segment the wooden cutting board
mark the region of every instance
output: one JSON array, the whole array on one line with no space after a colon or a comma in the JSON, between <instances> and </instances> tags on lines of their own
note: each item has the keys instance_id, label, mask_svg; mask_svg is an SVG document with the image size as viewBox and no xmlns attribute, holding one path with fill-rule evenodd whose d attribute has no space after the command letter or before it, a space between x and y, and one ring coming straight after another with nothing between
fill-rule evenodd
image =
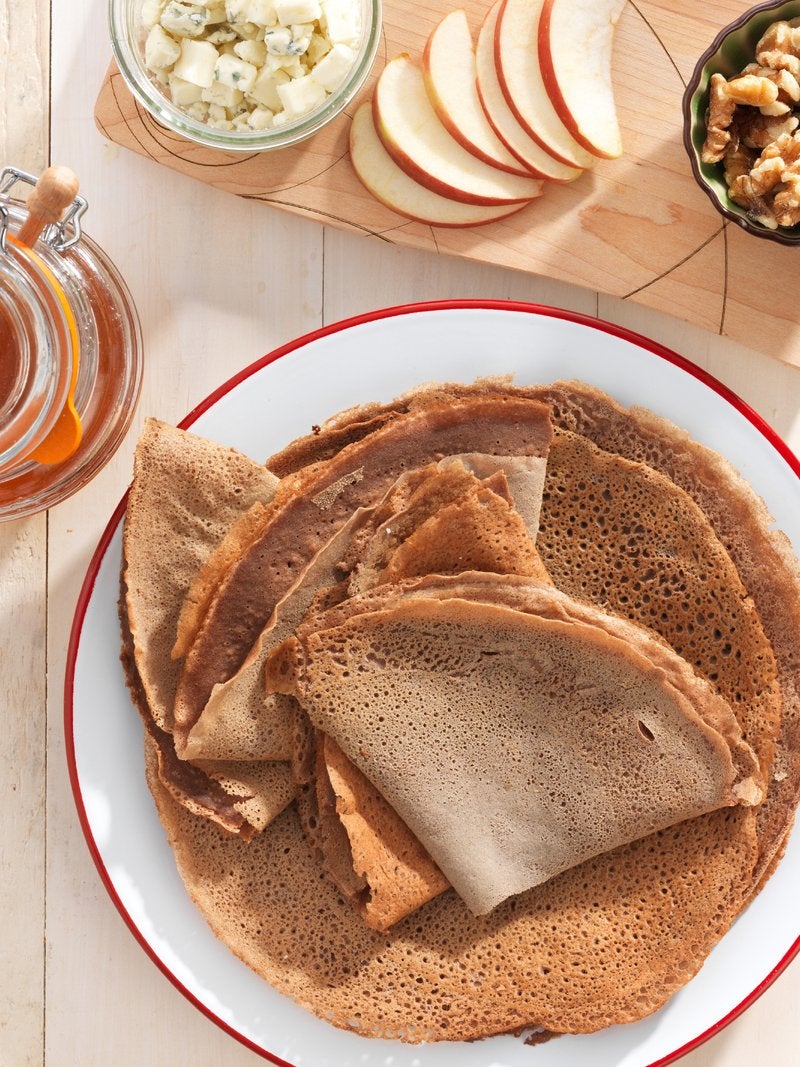
<instances>
[{"instance_id":1,"label":"wooden cutting board","mask_svg":"<svg viewBox=\"0 0 800 1067\"><path fill-rule=\"evenodd\" d=\"M96 119L101 132L112 141L210 185L376 239L521 270L574 283L675 315L800 367L800 301L796 298L800 251L751 236L719 216L694 182L682 141L682 93L696 61L718 31L749 6L737 0L629 0L617 29L614 59L615 92L626 151L622 159L601 162L571 185L551 185L542 198L505 221L466 230L432 227L406 220L371 198L355 176L346 150L351 113L370 90L387 59L403 51L419 59L429 32L454 5L450 0L384 0L383 36L373 74L359 98L331 126L300 146L275 152L239 156L199 147L165 130L133 99L116 67L110 68L97 102ZM491 0L466 0L465 10L476 33Z\"/></svg>"}]
</instances>

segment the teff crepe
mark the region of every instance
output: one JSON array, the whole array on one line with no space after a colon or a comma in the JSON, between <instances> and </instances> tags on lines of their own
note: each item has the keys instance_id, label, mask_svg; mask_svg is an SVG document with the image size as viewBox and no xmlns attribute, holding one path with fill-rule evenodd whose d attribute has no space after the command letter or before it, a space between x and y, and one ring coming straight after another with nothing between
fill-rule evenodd
<instances>
[{"instance_id":1,"label":"teff crepe","mask_svg":"<svg viewBox=\"0 0 800 1067\"><path fill-rule=\"evenodd\" d=\"M120 610L124 634L123 659L128 682L145 724L157 745L159 774L171 795L181 803L233 831L247 835L264 827L294 796L288 767L242 763L235 767L225 763L196 766L175 757L172 712L180 668L170 656L182 603L198 572L234 524L253 509L259 509L273 497L278 480L262 466L236 452L151 419L146 422L136 450L133 482L129 494L124 531L122 583Z\"/></svg>"},{"instance_id":2,"label":"teff crepe","mask_svg":"<svg viewBox=\"0 0 800 1067\"><path fill-rule=\"evenodd\" d=\"M333 541L346 546L343 570L356 566L347 589L366 589L430 570L454 575L479 566L491 573L530 575L549 582L535 548L533 536L511 504L508 492L507 474L515 485L516 499L526 501L528 516L538 516L542 482L539 468L526 457L473 457L467 459L471 467L491 474L482 481L466 471L462 458L451 458L400 479L380 505L370 511L368 522L352 520ZM326 736L314 734L299 708L294 714L295 734L293 764L302 824L328 874L374 929L385 930L449 887L448 882L400 818L375 787ZM272 699L286 701L288 697L274 693Z\"/></svg>"},{"instance_id":3,"label":"teff crepe","mask_svg":"<svg viewBox=\"0 0 800 1067\"><path fill-rule=\"evenodd\" d=\"M463 598L432 600L388 593L386 606L349 600L278 649L268 661L268 685L295 696L318 729L331 736L407 824L471 910L484 915L503 901L593 856L716 808L763 799L753 777L758 765L728 705L673 652L642 629L574 601L557 591L530 584L521 597L524 611Z\"/></svg>"},{"instance_id":4,"label":"teff crepe","mask_svg":"<svg viewBox=\"0 0 800 1067\"><path fill-rule=\"evenodd\" d=\"M175 727L188 734L197 722L216 685L229 680L241 666L281 598L288 592L298 575L358 507L375 505L402 473L450 455L471 452L505 455L546 456L552 434L547 405L535 401L476 397L443 404L424 404L374 431L366 441L355 441L327 462L284 479L270 507L268 517L258 535L224 577L184 663L175 703Z\"/></svg>"},{"instance_id":5,"label":"teff crepe","mask_svg":"<svg viewBox=\"0 0 800 1067\"><path fill-rule=\"evenodd\" d=\"M696 504L727 553L738 574L745 594L740 602L742 625L735 628L754 643L750 667L738 672L737 659L725 654L725 631L731 628L731 618L723 611L719 638L712 626L695 631L717 642L716 664L704 659L698 666L708 677L719 671L720 679L731 670L732 702L737 708L747 735L755 729L754 746L763 764L770 765L769 746L774 743L767 799L757 812L760 859L753 873L752 888L756 891L782 842L800 798L800 643L800 578L797 561L786 536L776 529L762 501L721 456L691 440L686 432L640 407L627 411L605 394L581 383L560 383L524 392L552 402L554 423L577 433L608 454L650 466L686 493Z\"/></svg>"},{"instance_id":6,"label":"teff crepe","mask_svg":"<svg viewBox=\"0 0 800 1067\"><path fill-rule=\"evenodd\" d=\"M555 1032L586 1032L641 1018L656 1009L697 972L705 957L741 908L743 887L757 857L757 844L727 820L711 829L706 815L589 861L504 904L485 917L473 917L452 890L442 894L386 933L371 930L325 876L307 842L292 806L249 845L175 804L151 771L148 779L187 890L218 937L270 984L331 1023L367 1037L412 1041L462 1041L539 1026Z\"/></svg>"},{"instance_id":7,"label":"teff crepe","mask_svg":"<svg viewBox=\"0 0 800 1067\"><path fill-rule=\"evenodd\" d=\"M449 383L422 387L386 405L369 405L334 415L315 435L296 441L267 462L277 474L289 474L301 458L307 463L335 452L338 441L358 435L364 441L375 425L387 426L418 404L420 395L444 403L466 396L499 394L535 399L550 404L555 428L573 433L580 448L564 467L570 478L570 487L549 483L543 512L545 519L538 544L548 569L555 575L563 553L564 565L555 583L559 585L570 567L577 584L564 586L578 596L586 596L656 629L681 623L680 613L668 609L663 619L650 608L661 601L661 575L647 571L639 604L619 582L610 555L627 553L624 537L608 535L592 515L591 486L582 479L588 465L610 461L624 490L630 478L636 491L637 473L661 475L660 485L652 480L651 514L656 527L632 529L624 516L625 493L601 501L617 511L617 529L635 537L640 551L660 535L658 499L662 489L692 503L714 540L703 534L702 543L720 542L728 562L716 581L726 607L719 612L723 627L708 626L702 605L694 604L695 620L683 620L684 636L699 638L706 646L688 656L696 669L713 681L736 708L748 736L756 729L755 748L765 768L770 765L770 744L776 745L767 800L757 811L761 857L751 887L759 887L800 800L800 644L800 598L797 562L785 536L775 529L762 501L721 456L691 440L684 430L642 408L625 409L601 391L580 382L558 382L552 385L517 387L502 379L485 379L472 385ZM587 589L582 592L581 539L606 562ZM729 629L743 641L737 656L725 651ZM563 508L577 488L581 514ZM549 471L554 471L560 450L553 449ZM666 640L674 641L677 634L666 632ZM562 508L551 526L548 518ZM681 519L670 521L679 531Z\"/></svg>"},{"instance_id":8,"label":"teff crepe","mask_svg":"<svg viewBox=\"0 0 800 1067\"><path fill-rule=\"evenodd\" d=\"M351 583L366 588L380 580L378 574L398 545L427 521L433 525L418 534L412 556L418 567L423 565L421 536L437 550L451 553L447 573L484 565L489 569L508 569L502 558L513 560L514 573L544 573L529 533L516 509L519 505L530 522L537 522L545 473L545 457L453 456L401 476L376 506L358 509L314 556L278 604L238 672L225 683L217 684L192 729L176 728L176 746L180 758L243 759L288 759L291 749L285 700L264 692L263 667L268 652L296 629L319 590L336 584L352 569ZM437 517L448 504L472 512L456 516L472 524L456 532L457 545L448 547L436 528ZM481 482L465 465L488 472L489 476ZM515 495L512 503L509 477Z\"/></svg>"},{"instance_id":9,"label":"teff crepe","mask_svg":"<svg viewBox=\"0 0 800 1067\"><path fill-rule=\"evenodd\" d=\"M363 888L357 902L368 925L377 930L386 930L449 888L449 883L428 853L397 813L372 784L345 755L331 737L321 734L322 758L317 780L329 783L336 817L345 831L353 870L363 881Z\"/></svg>"}]
</instances>

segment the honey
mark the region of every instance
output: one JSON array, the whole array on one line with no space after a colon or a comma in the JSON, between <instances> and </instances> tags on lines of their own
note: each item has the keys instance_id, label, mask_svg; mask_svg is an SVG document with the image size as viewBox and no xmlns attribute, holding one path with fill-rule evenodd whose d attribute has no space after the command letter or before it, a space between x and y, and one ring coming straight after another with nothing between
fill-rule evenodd
<instances>
[{"instance_id":1,"label":"honey","mask_svg":"<svg viewBox=\"0 0 800 1067\"><path fill-rule=\"evenodd\" d=\"M0 413L4 410L10 401L15 378L15 367L17 359L16 345L12 339L12 321L9 313L0 303Z\"/></svg>"},{"instance_id":2,"label":"honey","mask_svg":"<svg viewBox=\"0 0 800 1067\"><path fill-rule=\"evenodd\" d=\"M141 340L137 314L124 282L106 254L80 231L80 215L85 209L85 201L78 203L67 224L49 228L31 251L12 237L21 231L28 216L24 205L2 194L8 186L8 169L0 182L0 207L5 218L0 253L0 521L38 512L56 504L81 488L103 467L121 442L132 418L141 383ZM81 430L75 451L59 462L42 462L40 456L50 454L45 446L73 392L75 409ZM17 181L20 172L10 172Z\"/></svg>"}]
</instances>

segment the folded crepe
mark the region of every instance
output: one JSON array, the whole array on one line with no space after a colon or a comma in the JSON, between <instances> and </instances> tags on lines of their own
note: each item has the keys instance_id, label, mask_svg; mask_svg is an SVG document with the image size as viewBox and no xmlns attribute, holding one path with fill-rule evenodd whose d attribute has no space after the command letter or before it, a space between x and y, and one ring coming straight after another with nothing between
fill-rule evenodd
<instances>
[{"instance_id":1,"label":"folded crepe","mask_svg":"<svg viewBox=\"0 0 800 1067\"><path fill-rule=\"evenodd\" d=\"M511 504L505 471L517 475L517 496L531 502L541 495L541 480L535 475L533 492L515 459L488 458L479 468L494 472L482 481L467 471L460 460L448 460L402 478L366 522L349 523L338 537L346 545L345 570L359 557L367 562L358 565L347 587L373 588L421 573L455 574L479 568L492 573L527 575L548 581L527 526ZM328 736L315 733L299 708L295 710L293 765L302 825L329 876L374 929L385 930L449 887L448 882L410 830L369 779L360 773ZM400 488L404 485L412 489L406 500ZM538 515L538 499L528 515ZM273 699L287 701L286 694L274 694Z\"/></svg>"},{"instance_id":2,"label":"folded crepe","mask_svg":"<svg viewBox=\"0 0 800 1067\"><path fill-rule=\"evenodd\" d=\"M319 734L320 749L317 781L322 793L320 808L331 810L346 836L323 851L323 858L333 853L350 859L350 867L360 880L361 888L355 900L367 924L374 929L384 931L449 888L449 882L416 837L380 793L328 735Z\"/></svg>"},{"instance_id":3,"label":"folded crepe","mask_svg":"<svg viewBox=\"0 0 800 1067\"><path fill-rule=\"evenodd\" d=\"M534 575L549 580L535 547L546 466L545 457L484 456L476 455L447 457L417 486L404 505L391 498L376 509L371 526L352 538L343 566L350 574L349 595L383 584L430 573L451 574L472 569L502 574L510 573Z\"/></svg>"},{"instance_id":4,"label":"folded crepe","mask_svg":"<svg viewBox=\"0 0 800 1067\"><path fill-rule=\"evenodd\" d=\"M656 600L651 591L655 587L665 599L674 594L678 612L667 612L655 623L683 653L696 663L714 665L708 674L730 698L748 709L743 719L766 764L753 784L751 796L759 796L771 755L770 738L776 724L779 702L775 684L774 657L750 601L728 556L702 513L688 495L644 465L631 463L601 452L584 439L562 431L557 435L549 465L547 492L554 523L586 530L590 518L603 539L594 544L594 555L583 535L565 546L563 538L546 548L563 585L604 604L612 600L617 608L652 626ZM410 538L403 547L413 569L383 569L383 581L392 581L414 574L449 572L436 564L448 553L447 535L433 539L433 557ZM382 540L374 537L372 546L357 545L364 561L356 566L351 593L371 587L355 579L376 569L370 562ZM723 619L729 621L725 633L736 635L733 646L726 636L727 655L719 656L715 647ZM398 538L404 527L395 519L387 523ZM447 520L445 508L430 522ZM616 593L609 597L603 589L611 584ZM652 565L641 568L642 553ZM635 592L645 590L641 603ZM601 577L601 588L590 588ZM394 560L403 560L402 549ZM620 578L610 584L609 575ZM602 567L595 566L599 554Z\"/></svg>"},{"instance_id":5,"label":"folded crepe","mask_svg":"<svg viewBox=\"0 0 800 1067\"><path fill-rule=\"evenodd\" d=\"M291 588L299 574L359 507L375 505L403 473L444 457L473 452L492 455L546 457L552 434L547 405L535 401L477 397L444 404L425 404L377 428L366 438L345 446L338 454L284 479L268 509L264 524L221 580L184 661L176 695L174 716L177 730L188 738L212 695L214 686L228 681L243 664L279 602Z\"/></svg>"},{"instance_id":6,"label":"folded crepe","mask_svg":"<svg viewBox=\"0 0 800 1067\"><path fill-rule=\"evenodd\" d=\"M293 632L319 591L335 585L353 569L350 581L367 587L377 581L377 570L402 539L446 505L472 507L472 533L481 532L482 546L461 531L457 555L449 570L479 567L482 560L490 568L509 569L503 560L512 558L511 541L524 546L528 557L512 564L516 573L537 573L543 569L517 509L520 503L529 520L537 523L545 472L545 457L453 457L401 475L377 506L358 509L308 563L276 607L239 670L231 679L214 687L210 697L191 730L179 724L174 731L177 751L182 758L229 759L233 760L288 759L291 752L290 719L280 696L267 695L263 683L263 668L268 652ZM482 481L466 468L477 464L490 475ZM512 500L509 478L517 496ZM463 554L471 545L469 559Z\"/></svg>"},{"instance_id":7,"label":"folded crepe","mask_svg":"<svg viewBox=\"0 0 800 1067\"><path fill-rule=\"evenodd\" d=\"M744 479L718 454L697 444L682 429L642 408L627 410L603 393L582 383L568 382L519 392L552 402L556 424L587 440L605 455L650 467L687 494L693 501L723 547L740 582L732 584L722 582L705 606L714 606L719 591L723 596L713 617L705 617L690 636L701 644L692 652L683 653L716 683L737 712L769 781L767 797L756 813L760 857L752 875L751 892L759 889L791 821L800 797L800 651L796 636L800 628L800 579L797 560L787 537L777 529L764 504ZM659 618L650 623L681 651L690 630L677 631L677 613L668 611L666 620ZM658 579L642 592L657 596ZM725 634L736 637L730 649ZM673 618L675 634L666 632Z\"/></svg>"},{"instance_id":8,"label":"folded crepe","mask_svg":"<svg viewBox=\"0 0 800 1067\"><path fill-rule=\"evenodd\" d=\"M754 779L758 764L729 706L672 651L643 629L532 582L525 591L525 611L464 598L434 600L389 592L382 611L350 599L274 652L267 663L267 684L295 696L317 729L330 736L400 816L472 911L484 915L502 902L594 856L716 808L763 799Z\"/></svg>"},{"instance_id":9,"label":"folded crepe","mask_svg":"<svg viewBox=\"0 0 800 1067\"><path fill-rule=\"evenodd\" d=\"M268 470L239 453L149 418L138 441L124 527L120 611L123 634L123 660L127 681L144 723L156 745L158 770L165 787L177 801L232 831L246 836L268 824L294 797L289 766L243 763L235 768L224 762L192 765L176 757L172 713L180 668L170 655L183 602L204 564L241 517L261 508L273 497L278 480Z\"/></svg>"},{"instance_id":10,"label":"folded crepe","mask_svg":"<svg viewBox=\"0 0 800 1067\"><path fill-rule=\"evenodd\" d=\"M686 431L642 408L626 409L598 389L581 382L558 382L548 385L512 386L509 379L493 378L471 384L447 383L421 387L385 405L367 405L335 415L312 435L294 442L267 461L271 469L282 475L290 474L301 457L305 463L336 451L337 441L356 436L365 444L373 426L385 426L434 398L442 404L473 396L521 396L550 404L557 435L549 457L543 524L538 545L558 587L590 599L658 631L718 688L735 709L758 757L770 790L757 815L760 859L750 887L756 889L782 841L800 797L800 657L796 637L800 624L797 563L786 537L775 529L762 501L721 456L691 440ZM694 533L702 546L715 546L713 560L692 561ZM652 544L662 544L656 568L647 565ZM645 480L646 507L641 510L635 496ZM593 554L595 565L583 571L586 550ZM687 499L688 535L681 538ZM680 609L674 610L673 595L679 594ZM692 586L699 580L702 588L696 595Z\"/></svg>"},{"instance_id":11,"label":"folded crepe","mask_svg":"<svg viewBox=\"0 0 800 1067\"><path fill-rule=\"evenodd\" d=\"M316 730L294 700L292 705L295 712L293 769L297 786L298 812L303 831L318 864L336 888L372 929L384 931L447 889L450 884L396 813L330 738Z\"/></svg>"}]
</instances>

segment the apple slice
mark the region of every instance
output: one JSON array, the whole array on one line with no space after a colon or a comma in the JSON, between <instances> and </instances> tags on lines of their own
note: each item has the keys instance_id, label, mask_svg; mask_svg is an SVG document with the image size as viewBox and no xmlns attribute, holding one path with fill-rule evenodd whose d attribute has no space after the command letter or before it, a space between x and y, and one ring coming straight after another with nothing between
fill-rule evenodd
<instances>
[{"instance_id":1,"label":"apple slice","mask_svg":"<svg viewBox=\"0 0 800 1067\"><path fill-rule=\"evenodd\" d=\"M521 202L537 197L541 192L541 183L538 179L510 174L478 159L455 140L439 120L428 97L421 70L404 54L389 62L377 80L373 100L373 115L378 135L397 165L416 181L442 196L467 203L488 206Z\"/></svg>"},{"instance_id":2,"label":"apple slice","mask_svg":"<svg viewBox=\"0 0 800 1067\"><path fill-rule=\"evenodd\" d=\"M622 154L622 143L613 94L611 71L612 48L615 28L627 0L544 0L539 24L538 47L540 66L546 90L556 111L573 137L586 149L599 157L616 158Z\"/></svg>"},{"instance_id":3,"label":"apple slice","mask_svg":"<svg viewBox=\"0 0 800 1067\"><path fill-rule=\"evenodd\" d=\"M423 56L423 72L427 93L439 119L452 136L468 151L485 162L508 172L530 177L530 170L522 166L498 137L489 122L479 100L476 83L476 65L469 25L464 10L453 10L441 21L428 38Z\"/></svg>"},{"instance_id":4,"label":"apple slice","mask_svg":"<svg viewBox=\"0 0 800 1067\"><path fill-rule=\"evenodd\" d=\"M393 210L413 220L437 226L468 227L495 221L521 210L525 203L490 207L465 203L445 198L416 182L400 169L385 149L375 130L371 101L365 101L356 111L350 127L350 154L352 164L360 180L375 198Z\"/></svg>"},{"instance_id":5,"label":"apple slice","mask_svg":"<svg viewBox=\"0 0 800 1067\"><path fill-rule=\"evenodd\" d=\"M495 40L498 15L502 0L497 0L487 14L480 29L476 50L477 94L488 120L497 135L506 145L511 153L541 178L560 183L572 181L583 173L581 169L567 166L554 158L527 134L509 107L501 88L495 63Z\"/></svg>"},{"instance_id":6,"label":"apple slice","mask_svg":"<svg viewBox=\"0 0 800 1067\"><path fill-rule=\"evenodd\" d=\"M539 22L544 0L504 0L499 12L495 43L495 60L502 91L513 113L529 135L556 159L570 167L591 167L597 158L574 139L553 106L545 86L539 60L538 37Z\"/></svg>"}]
</instances>

